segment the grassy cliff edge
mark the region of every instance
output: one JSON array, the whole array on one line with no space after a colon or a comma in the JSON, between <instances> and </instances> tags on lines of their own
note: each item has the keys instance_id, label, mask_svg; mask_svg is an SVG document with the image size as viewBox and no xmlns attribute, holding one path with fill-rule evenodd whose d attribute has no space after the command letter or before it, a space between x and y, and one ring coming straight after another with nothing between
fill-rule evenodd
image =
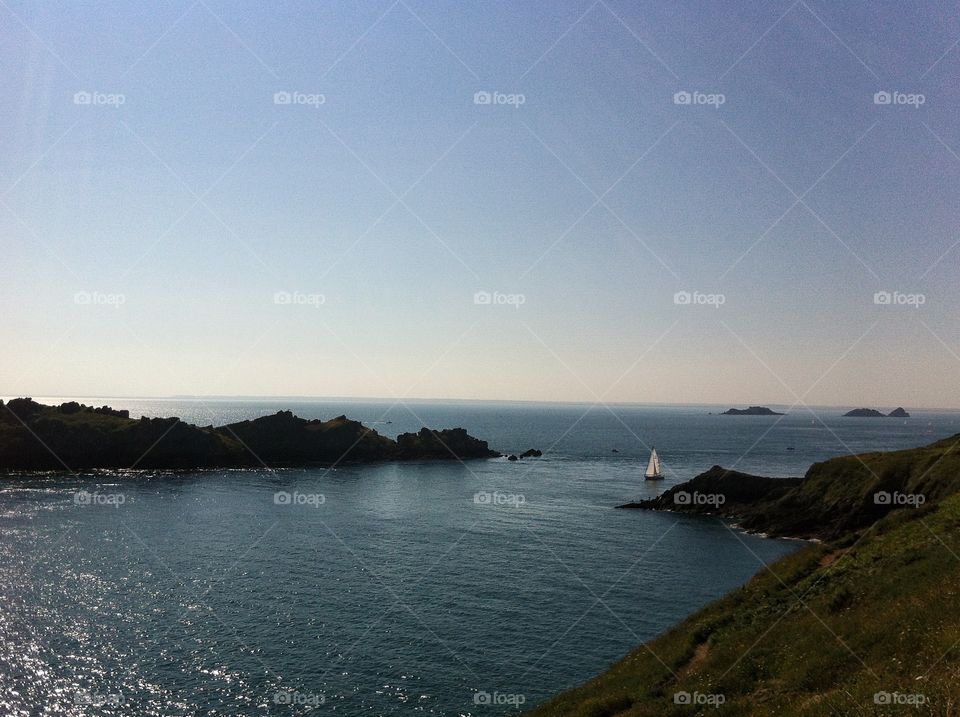
<instances>
[{"instance_id":1,"label":"grassy cliff edge","mask_svg":"<svg viewBox=\"0 0 960 717\"><path fill-rule=\"evenodd\" d=\"M536 707L530 715L582 717L685 715L849 715L960 715L960 457L954 451L960 435L922 448L833 459L812 466L805 478L772 490L760 490L753 505L743 497L729 509L714 504L696 512L747 521L752 529L784 534L791 527L824 539L761 569L746 585L704 608L655 639L638 647L597 677Z\"/></svg>"}]
</instances>

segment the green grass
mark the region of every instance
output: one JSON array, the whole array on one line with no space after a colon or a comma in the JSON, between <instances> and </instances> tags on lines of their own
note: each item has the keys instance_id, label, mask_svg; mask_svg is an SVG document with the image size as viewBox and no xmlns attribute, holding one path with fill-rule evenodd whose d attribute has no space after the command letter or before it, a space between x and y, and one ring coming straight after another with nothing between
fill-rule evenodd
<instances>
[{"instance_id":1,"label":"green grass","mask_svg":"<svg viewBox=\"0 0 960 717\"><path fill-rule=\"evenodd\" d=\"M700 611L660 637L632 651L602 675L535 708L530 714L573 717L709 715L808 715L812 717L903 714L960 715L960 539L960 494L939 501L896 511L866 529L841 535L832 543L810 545L762 570L746 585ZM958 491L957 457L943 443L914 451L862 456L881 480L866 479L864 466L855 458L837 459L829 481L825 462L810 469L815 478L805 490L821 488L820 501L855 504L894 475L898 487L935 496ZM715 707L674 704L676 692L724 695L724 704ZM928 701L924 706L875 704L875 693L923 694Z\"/></svg>"}]
</instances>

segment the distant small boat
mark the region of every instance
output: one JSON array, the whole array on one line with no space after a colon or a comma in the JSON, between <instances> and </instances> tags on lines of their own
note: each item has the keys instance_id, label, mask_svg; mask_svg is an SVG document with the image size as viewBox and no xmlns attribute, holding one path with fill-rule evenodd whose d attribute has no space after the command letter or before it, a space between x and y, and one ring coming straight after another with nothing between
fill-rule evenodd
<instances>
[{"instance_id":1,"label":"distant small boat","mask_svg":"<svg viewBox=\"0 0 960 717\"><path fill-rule=\"evenodd\" d=\"M659 457L655 448L652 448L651 453L645 475L645 480L658 480L663 479L663 475L661 471L661 465Z\"/></svg>"}]
</instances>

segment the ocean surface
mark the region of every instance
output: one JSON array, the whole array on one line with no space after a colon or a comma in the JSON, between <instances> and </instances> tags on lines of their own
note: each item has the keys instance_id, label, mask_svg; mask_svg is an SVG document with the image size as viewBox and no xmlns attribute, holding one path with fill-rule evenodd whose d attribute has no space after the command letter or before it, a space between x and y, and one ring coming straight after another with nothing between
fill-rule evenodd
<instances>
[{"instance_id":1,"label":"ocean surface","mask_svg":"<svg viewBox=\"0 0 960 717\"><path fill-rule=\"evenodd\" d=\"M179 416L193 423L218 425L287 409L309 419L348 414L387 435L428 427L462 426L503 453L542 448L541 459L396 464L309 469L172 472L116 471L5 477L0 486L0 715L337 715L501 715L517 712L592 677L643 640L649 639L799 545L740 533L715 519L612 509L619 503L653 495L716 464L769 476L801 476L812 462L847 453L912 447L960 432L960 413L912 411L912 419L849 419L838 409L794 409L785 417L720 417L721 408L702 406L604 406L452 402L136 399L94 399L82 402L130 409L132 416ZM656 484L642 481L650 446L657 446L667 479Z\"/></svg>"}]
</instances>

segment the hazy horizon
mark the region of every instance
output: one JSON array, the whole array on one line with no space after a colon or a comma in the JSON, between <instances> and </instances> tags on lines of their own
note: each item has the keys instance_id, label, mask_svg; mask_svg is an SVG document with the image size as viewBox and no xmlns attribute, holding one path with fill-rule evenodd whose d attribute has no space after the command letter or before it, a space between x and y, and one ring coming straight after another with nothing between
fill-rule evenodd
<instances>
[{"instance_id":1,"label":"hazy horizon","mask_svg":"<svg viewBox=\"0 0 960 717\"><path fill-rule=\"evenodd\" d=\"M958 193L960 186L960 16L934 4L845 7L809 0L715 6L690 0L650 7L605 0L518 7L498 2L479 7L407 0L268 7L249 2L177 1L145 10L119 1L87 6L14 0L0 4L0 91L0 237L5 259L0 392L10 395L148 397L192 394L656 404L960 408Z\"/></svg>"}]
</instances>

